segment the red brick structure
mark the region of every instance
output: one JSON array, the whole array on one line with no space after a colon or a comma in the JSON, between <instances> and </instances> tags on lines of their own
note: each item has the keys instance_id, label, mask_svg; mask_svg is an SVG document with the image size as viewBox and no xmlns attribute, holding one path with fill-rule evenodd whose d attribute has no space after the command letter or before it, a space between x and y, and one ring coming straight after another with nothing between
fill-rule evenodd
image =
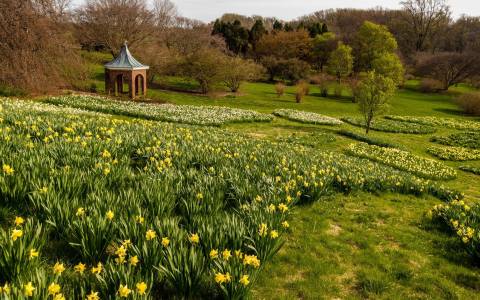
<instances>
[{"instance_id":1,"label":"red brick structure","mask_svg":"<svg viewBox=\"0 0 480 300\"><path fill-rule=\"evenodd\" d=\"M130 98L134 99L138 96L145 96L147 92L147 71L149 67L138 62L131 54L128 49L127 43L125 42L118 56L110 62L104 65L105 69L105 90L108 95L114 94L116 96L124 93L123 87L125 83L130 87L128 93Z\"/></svg>"}]
</instances>

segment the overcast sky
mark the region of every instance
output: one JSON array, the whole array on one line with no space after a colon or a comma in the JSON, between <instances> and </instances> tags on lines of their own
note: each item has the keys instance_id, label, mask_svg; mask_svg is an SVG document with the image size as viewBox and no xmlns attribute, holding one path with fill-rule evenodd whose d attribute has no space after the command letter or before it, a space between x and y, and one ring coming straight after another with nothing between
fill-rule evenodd
<instances>
[{"instance_id":1,"label":"overcast sky","mask_svg":"<svg viewBox=\"0 0 480 300\"><path fill-rule=\"evenodd\" d=\"M225 13L236 13L246 15L259 15L267 17L276 17L285 20L290 20L320 10L334 8L371 8L379 6L386 8L400 8L399 2L402 0L298 0L171 0L176 4L180 12L183 16L208 22L213 20L219 17ZM475 16L480 16L480 0L448 0L453 12L455 18L463 14ZM74 4L80 4L83 0L74 0Z\"/></svg>"}]
</instances>

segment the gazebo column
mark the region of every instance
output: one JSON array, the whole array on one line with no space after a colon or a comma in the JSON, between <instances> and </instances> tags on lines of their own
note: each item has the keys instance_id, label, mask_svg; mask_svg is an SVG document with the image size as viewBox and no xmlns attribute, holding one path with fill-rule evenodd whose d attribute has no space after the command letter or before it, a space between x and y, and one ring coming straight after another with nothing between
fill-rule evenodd
<instances>
[{"instance_id":1,"label":"gazebo column","mask_svg":"<svg viewBox=\"0 0 480 300\"><path fill-rule=\"evenodd\" d=\"M147 94L147 83L146 70L143 75L143 81L142 79L143 87L143 96L146 96Z\"/></svg>"},{"instance_id":2,"label":"gazebo column","mask_svg":"<svg viewBox=\"0 0 480 300\"><path fill-rule=\"evenodd\" d=\"M130 75L130 81L129 85L130 91L130 97L133 99L135 99L136 93L135 87L135 83L134 72L131 72Z\"/></svg>"}]
</instances>

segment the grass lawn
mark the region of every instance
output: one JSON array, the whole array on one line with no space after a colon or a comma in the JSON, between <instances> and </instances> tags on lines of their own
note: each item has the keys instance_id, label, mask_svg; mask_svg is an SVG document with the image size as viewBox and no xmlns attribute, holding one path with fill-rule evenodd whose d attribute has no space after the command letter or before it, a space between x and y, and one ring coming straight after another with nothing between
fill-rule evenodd
<instances>
[{"instance_id":1,"label":"grass lawn","mask_svg":"<svg viewBox=\"0 0 480 300\"><path fill-rule=\"evenodd\" d=\"M425 212L440 201L431 197L421 198L391 194L376 195L362 193L347 195L339 195L297 208L291 221L291 232L283 248L262 274L253 294L253 299L360 299L364 298L387 299L478 299L480 290L480 270L462 249L461 244L458 240L431 226L423 217ZM256 110L265 113L270 113L279 108L299 109L336 117L358 116L358 107L346 96L340 99L320 97L318 87L311 87L311 94L300 104L295 103L294 87L288 87L284 96L277 97L273 85L265 83L248 83L243 85L238 96L209 97L201 95L150 88L147 97L177 104L202 105L214 105ZM272 139L292 139L317 149L342 152L345 147L354 141L334 133L341 128L361 132L359 128L346 124L336 127L308 125L277 118L271 123L257 123L235 124L223 126L226 130L247 133L251 138ZM423 94L415 91L416 81L411 81L392 98L389 114L464 118L454 102L454 95L471 90L465 86L454 87L446 94ZM425 150L432 144L429 140L434 135L446 135L456 131L439 127L435 134L421 135L372 132L371 136L402 145L407 150L418 155L432 158ZM480 177L458 170L458 178L444 184L464 192L468 202L480 201ZM456 168L466 163L444 162ZM178 86L195 86L187 82L179 82ZM467 163L480 168L480 161ZM96 76L100 91L102 85Z\"/></svg>"}]
</instances>

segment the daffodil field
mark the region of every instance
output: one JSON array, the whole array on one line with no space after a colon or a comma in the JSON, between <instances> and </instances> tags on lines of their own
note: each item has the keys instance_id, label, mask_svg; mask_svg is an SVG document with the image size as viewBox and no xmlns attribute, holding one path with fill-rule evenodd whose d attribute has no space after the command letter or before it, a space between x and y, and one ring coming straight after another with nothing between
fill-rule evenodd
<instances>
[{"instance_id":1,"label":"daffodil field","mask_svg":"<svg viewBox=\"0 0 480 300\"><path fill-rule=\"evenodd\" d=\"M429 116L416 117L412 116L402 116L388 115L384 118L391 120L409 123L419 124L433 127L438 126L460 130L476 131L480 130L480 122L477 120L462 120L450 118L444 118Z\"/></svg>"},{"instance_id":2,"label":"daffodil field","mask_svg":"<svg viewBox=\"0 0 480 300\"><path fill-rule=\"evenodd\" d=\"M435 132L437 130L435 128L429 125L409 122L404 122L399 120L393 119L377 119L372 122L371 127L372 130L386 132L395 133L418 134L426 134ZM365 122L362 118L352 117L345 117L340 119L341 120L352 125L357 126L364 128L366 126Z\"/></svg>"},{"instance_id":3,"label":"daffodil field","mask_svg":"<svg viewBox=\"0 0 480 300\"><path fill-rule=\"evenodd\" d=\"M478 168L471 166L461 166L458 168L466 172L472 173L478 175L480 175L480 168Z\"/></svg>"},{"instance_id":4,"label":"daffodil field","mask_svg":"<svg viewBox=\"0 0 480 300\"><path fill-rule=\"evenodd\" d=\"M248 295L259 274L281 247L290 230L289 215L296 204L311 202L327 195L357 191L377 192L386 191L416 195L429 194L445 201L462 199L463 194L437 183L417 177L448 179L455 177L455 171L436 162L406 154L394 149L358 144L349 147L349 152L359 158L335 152L320 151L297 144L254 139L244 135L210 127L199 127L134 119L122 120L111 116L48 104L8 99L0 99L0 112L0 208L15 211L16 215L7 220L8 227L0 229L0 296L7 299L147 299L170 298L209 299L243 299ZM99 101L104 108L94 110L124 114L115 104ZM87 99L84 107L73 100L48 100L90 110L92 103Z\"/></svg>"},{"instance_id":5,"label":"daffodil field","mask_svg":"<svg viewBox=\"0 0 480 300\"><path fill-rule=\"evenodd\" d=\"M326 116L311 112L302 111L290 109L278 109L273 112L274 115L281 117L286 119L308 124L327 125L340 125L344 123L338 119L331 117Z\"/></svg>"},{"instance_id":6,"label":"daffodil field","mask_svg":"<svg viewBox=\"0 0 480 300\"><path fill-rule=\"evenodd\" d=\"M456 133L446 136L435 136L431 138L431 141L440 144L449 146L462 147L473 149L480 149L480 131L474 132L473 131L469 132L460 132Z\"/></svg>"},{"instance_id":7,"label":"daffodil field","mask_svg":"<svg viewBox=\"0 0 480 300\"><path fill-rule=\"evenodd\" d=\"M215 106L205 107L200 106L180 105L164 104L158 105L138 102L111 100L103 97L86 95L69 95L67 96L51 97L45 100L47 103L103 113L109 113L158 121L164 121L188 124L218 126L228 123L241 122L270 122L273 118L271 115L258 113L254 111Z\"/></svg>"},{"instance_id":8,"label":"daffodil field","mask_svg":"<svg viewBox=\"0 0 480 300\"><path fill-rule=\"evenodd\" d=\"M363 158L367 158L373 161L379 162L392 167L409 172L423 178L439 180L449 180L454 179L457 175L455 170L435 160L417 156L405 151L393 148L386 148L373 145L369 145L365 143L357 143L355 144L351 144L346 150L346 152L352 155Z\"/></svg>"},{"instance_id":9,"label":"daffodil field","mask_svg":"<svg viewBox=\"0 0 480 300\"><path fill-rule=\"evenodd\" d=\"M426 150L431 154L443 160L458 161L465 161L480 160L480 150L471 149L462 147L455 147L435 146L431 146Z\"/></svg>"}]
</instances>

